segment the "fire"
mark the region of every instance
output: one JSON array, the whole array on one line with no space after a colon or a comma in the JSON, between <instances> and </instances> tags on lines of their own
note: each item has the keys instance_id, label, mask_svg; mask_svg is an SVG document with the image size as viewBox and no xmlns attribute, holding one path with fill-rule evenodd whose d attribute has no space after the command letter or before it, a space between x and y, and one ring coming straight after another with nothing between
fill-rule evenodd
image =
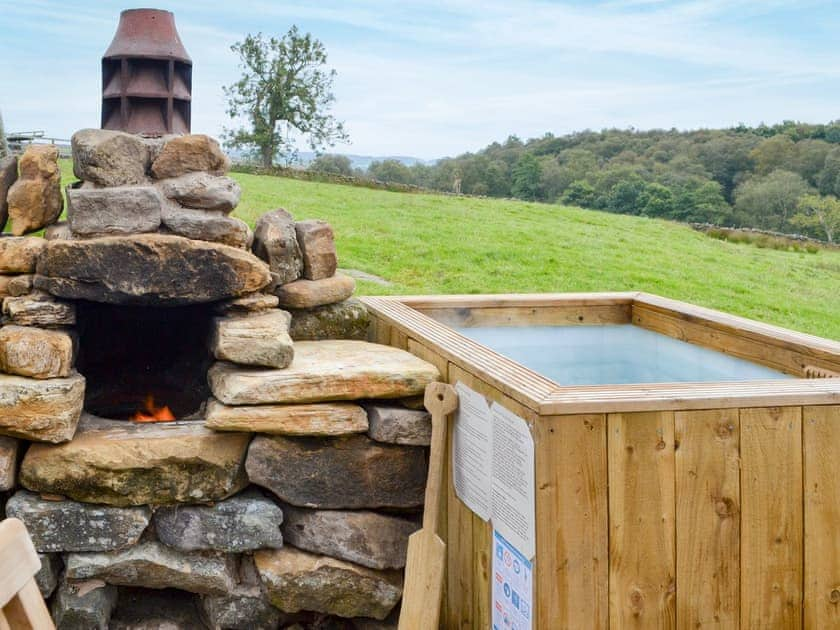
<instances>
[{"instance_id":1,"label":"fire","mask_svg":"<svg viewBox=\"0 0 840 630\"><path fill-rule=\"evenodd\" d=\"M154 398L152 394L148 394L146 398L144 409L137 412L133 415L131 419L136 422L163 422L174 421L176 418L168 406L159 407L155 406Z\"/></svg>"}]
</instances>

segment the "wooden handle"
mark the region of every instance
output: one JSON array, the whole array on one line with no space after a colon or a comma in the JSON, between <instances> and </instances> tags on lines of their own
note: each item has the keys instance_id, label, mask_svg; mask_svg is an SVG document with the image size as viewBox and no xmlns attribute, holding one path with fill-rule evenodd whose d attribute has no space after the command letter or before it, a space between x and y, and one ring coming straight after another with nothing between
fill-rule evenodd
<instances>
[{"instance_id":1,"label":"wooden handle","mask_svg":"<svg viewBox=\"0 0 840 630\"><path fill-rule=\"evenodd\" d=\"M432 532L437 530L446 434L446 416L456 410L458 405L458 397L454 387L445 383L436 382L428 385L425 391L424 404L432 417L432 431L427 482L425 492L425 501L423 519L423 529Z\"/></svg>"}]
</instances>

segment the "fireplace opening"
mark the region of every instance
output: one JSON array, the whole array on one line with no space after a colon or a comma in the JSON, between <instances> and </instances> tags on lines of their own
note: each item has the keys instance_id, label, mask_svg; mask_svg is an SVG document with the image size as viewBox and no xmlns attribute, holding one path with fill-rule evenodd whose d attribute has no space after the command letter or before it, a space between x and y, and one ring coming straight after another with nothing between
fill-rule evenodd
<instances>
[{"instance_id":1,"label":"fireplace opening","mask_svg":"<svg viewBox=\"0 0 840 630\"><path fill-rule=\"evenodd\" d=\"M197 412L210 395L206 375L212 361L209 348L212 329L212 304L168 308L114 305L81 301L77 303L77 328L79 336L78 370L86 379L85 410L100 417L150 422L187 418Z\"/></svg>"}]
</instances>

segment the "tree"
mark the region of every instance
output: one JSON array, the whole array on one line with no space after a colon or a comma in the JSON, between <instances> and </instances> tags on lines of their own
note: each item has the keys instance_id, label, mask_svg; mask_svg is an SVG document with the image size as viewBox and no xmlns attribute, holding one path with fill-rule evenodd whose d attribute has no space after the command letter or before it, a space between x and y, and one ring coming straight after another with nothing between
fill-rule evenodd
<instances>
[{"instance_id":1,"label":"tree","mask_svg":"<svg viewBox=\"0 0 840 630\"><path fill-rule=\"evenodd\" d=\"M394 159L387 159L382 161L373 161L368 167L368 175L374 179L385 182L405 184L412 184L413 176L411 169L403 163Z\"/></svg>"},{"instance_id":2,"label":"tree","mask_svg":"<svg viewBox=\"0 0 840 630\"><path fill-rule=\"evenodd\" d=\"M347 156L332 154L326 154L316 157L306 168L311 171L349 176L353 176L353 170L351 161Z\"/></svg>"},{"instance_id":3,"label":"tree","mask_svg":"<svg viewBox=\"0 0 840 630\"><path fill-rule=\"evenodd\" d=\"M824 197L810 193L801 198L797 206L797 212L791 219L791 225L804 228L824 236L829 243L834 243L834 237L840 233L840 200L833 196Z\"/></svg>"},{"instance_id":4,"label":"tree","mask_svg":"<svg viewBox=\"0 0 840 630\"><path fill-rule=\"evenodd\" d=\"M739 214L740 221L748 225L765 229L782 230L787 226L788 220L796 208L800 197L811 192L811 188L797 173L781 170L777 170L764 177L754 177L741 184L735 192L735 207Z\"/></svg>"},{"instance_id":5,"label":"tree","mask_svg":"<svg viewBox=\"0 0 840 630\"><path fill-rule=\"evenodd\" d=\"M512 172L512 183L511 192L514 197L527 200L535 200L539 198L541 181L542 170L538 158L534 155L530 153L524 153L518 160Z\"/></svg>"},{"instance_id":6,"label":"tree","mask_svg":"<svg viewBox=\"0 0 840 630\"><path fill-rule=\"evenodd\" d=\"M596 192L592 185L587 180L576 180L567 187L561 198L561 203L574 206L585 207L593 207L595 202Z\"/></svg>"},{"instance_id":7,"label":"tree","mask_svg":"<svg viewBox=\"0 0 840 630\"><path fill-rule=\"evenodd\" d=\"M226 132L226 145L231 148L243 149L258 158L264 167L270 167L276 159L283 158L290 163L296 156L295 141L302 137L314 151L348 139L343 127L329 112L335 99L331 89L336 72L326 69L327 56L323 44L308 33L302 35L295 25L281 38L265 38L262 34L250 35L230 48L239 55L243 74L237 82L224 88L228 101L228 113L232 119L241 118L247 120L247 125Z\"/></svg>"}]
</instances>

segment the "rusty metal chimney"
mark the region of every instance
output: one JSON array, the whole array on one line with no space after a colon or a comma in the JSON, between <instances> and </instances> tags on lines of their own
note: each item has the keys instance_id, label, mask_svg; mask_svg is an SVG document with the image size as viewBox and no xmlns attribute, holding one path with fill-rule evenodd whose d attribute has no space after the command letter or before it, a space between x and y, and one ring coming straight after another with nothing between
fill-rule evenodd
<instances>
[{"instance_id":1,"label":"rusty metal chimney","mask_svg":"<svg viewBox=\"0 0 840 630\"><path fill-rule=\"evenodd\" d=\"M102 128L154 136L169 133L190 133L192 62L181 41L171 12L157 9L132 9L122 11L115 36L102 59Z\"/></svg>"}]
</instances>

